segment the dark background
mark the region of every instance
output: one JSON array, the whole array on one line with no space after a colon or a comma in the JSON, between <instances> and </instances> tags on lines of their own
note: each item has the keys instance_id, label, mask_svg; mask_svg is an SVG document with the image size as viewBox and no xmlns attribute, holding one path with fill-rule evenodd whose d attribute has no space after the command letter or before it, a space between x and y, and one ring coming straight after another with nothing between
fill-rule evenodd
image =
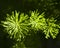
<instances>
[{"instance_id":1,"label":"dark background","mask_svg":"<svg viewBox=\"0 0 60 48\"><path fill-rule=\"evenodd\" d=\"M29 14L28 13L31 9L32 11L38 9L38 10L40 13L45 12L45 17L48 18L55 17L53 18L57 19L57 24L59 24L60 22L60 0L0 0L0 24L2 20L6 20L5 19L7 13L11 14L11 12L16 10L22 12ZM32 36L27 36L24 43L25 43L26 47L29 48L27 47L34 48L60 48L60 32L57 36L56 39L48 38L50 39L45 39L45 38L44 34L43 34L39 32L37 32L37 34L32 33ZM5 33L4 28L0 25L0 48L10 48L14 43L16 41L7 37L8 35L9 34Z\"/></svg>"}]
</instances>

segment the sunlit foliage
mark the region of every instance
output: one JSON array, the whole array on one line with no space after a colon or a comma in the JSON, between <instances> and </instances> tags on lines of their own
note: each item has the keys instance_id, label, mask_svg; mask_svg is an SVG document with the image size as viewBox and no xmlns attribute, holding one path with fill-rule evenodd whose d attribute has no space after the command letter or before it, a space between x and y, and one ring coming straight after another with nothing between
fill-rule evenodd
<instances>
[{"instance_id":1,"label":"sunlit foliage","mask_svg":"<svg viewBox=\"0 0 60 48\"><path fill-rule=\"evenodd\" d=\"M50 38L50 34L54 40L55 37L56 39L56 37L59 32L59 30L60 26L57 24L56 23L57 19L56 21L53 17L51 19L47 18L49 19L46 19L46 27L44 29L44 31L43 31L46 36L44 36L48 39L49 36Z\"/></svg>"},{"instance_id":2,"label":"sunlit foliage","mask_svg":"<svg viewBox=\"0 0 60 48\"><path fill-rule=\"evenodd\" d=\"M28 20L28 15L24 15L24 13L22 13L20 14L20 12L15 11L15 14L14 14L14 11L12 12L12 15L7 14L6 21L2 21L3 24L3 27L5 27L6 30L8 34L10 35L10 38L15 38L17 41L20 41L21 40L21 38L24 38L24 33L26 35L28 30L28 28L26 24L28 22L26 20ZM20 15L19 14L20 14Z\"/></svg>"},{"instance_id":3,"label":"sunlit foliage","mask_svg":"<svg viewBox=\"0 0 60 48\"><path fill-rule=\"evenodd\" d=\"M44 15L45 17L44 12L41 14L36 10L37 11L31 11L30 16L30 18L27 14L26 16L24 13L19 14L21 13L16 11L14 12L13 10L12 15L7 14L6 20L5 21L1 21L3 27L5 27L6 32L9 34L10 38L15 39L17 40L15 41L19 41L12 47L15 48L21 48L19 47L23 48L22 47L24 48L25 47L24 43L22 42L21 41L22 37L24 40L25 35L29 35L27 34L30 33L30 30L32 33L31 29L36 31L40 30L42 30L42 33L46 34L45 35L46 40L47 39L51 37L50 36L54 39L55 37L56 39L56 37L59 32L59 28L60 28L59 24L56 24L57 20L56 21L53 17L49 18L45 18ZM22 46L24 45L24 47ZM39 31L39 32L40 32L41 31Z\"/></svg>"},{"instance_id":4,"label":"sunlit foliage","mask_svg":"<svg viewBox=\"0 0 60 48\"><path fill-rule=\"evenodd\" d=\"M44 33L46 36L45 36L48 39L51 35L53 39L56 38L57 34L59 33L59 28L60 28L60 26L58 24L56 24L56 22L57 20L56 20L52 17L49 19L49 18L46 19L44 16L44 12L42 14L39 14L39 12L37 10L36 11L33 11L30 13L30 17L28 15L24 15L24 13L21 13L21 14L19 12L15 11L15 15L14 12L12 12L12 15L9 15L8 13L6 18L6 21L2 21L3 25L7 31L10 36L10 38L15 38L18 41L21 40L21 38L24 38L25 37L24 35L26 35L28 31L29 32L30 29L33 29L38 31L38 30L42 30L42 33ZM29 28L31 28L29 29ZM19 14L20 14L20 15ZM28 18L29 17L29 18Z\"/></svg>"},{"instance_id":5,"label":"sunlit foliage","mask_svg":"<svg viewBox=\"0 0 60 48\"><path fill-rule=\"evenodd\" d=\"M43 30L43 28L46 24L46 20L45 22L46 19L44 17L44 12L41 14L38 13L38 11L33 11L31 12L30 21L31 27L37 30L39 29Z\"/></svg>"},{"instance_id":6,"label":"sunlit foliage","mask_svg":"<svg viewBox=\"0 0 60 48\"><path fill-rule=\"evenodd\" d=\"M51 35L53 39L56 38L56 37L59 32L59 30L60 26L57 24L56 23L57 19L56 21L52 16L49 20L49 18L46 19L44 16L44 12L41 14L40 14L36 11L33 12L32 10L30 19L31 27L37 30L40 30L38 29L42 30L45 35L47 35L44 37L48 39L48 37L49 39Z\"/></svg>"}]
</instances>

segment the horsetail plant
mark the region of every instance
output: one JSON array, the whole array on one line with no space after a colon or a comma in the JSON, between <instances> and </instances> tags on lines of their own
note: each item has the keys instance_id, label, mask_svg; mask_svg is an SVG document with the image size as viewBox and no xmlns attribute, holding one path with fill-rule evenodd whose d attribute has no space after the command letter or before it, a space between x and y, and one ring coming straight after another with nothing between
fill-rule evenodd
<instances>
[{"instance_id":1,"label":"horsetail plant","mask_svg":"<svg viewBox=\"0 0 60 48\"><path fill-rule=\"evenodd\" d=\"M20 14L20 12L17 12L16 10L14 15L14 11L12 12L12 15L7 14L6 21L2 21L3 24L3 27L5 27L6 30L10 36L10 38L13 38L16 39L17 41L20 41L21 40L21 38L24 38L25 37L24 34L27 34L28 30L27 24L29 23L27 21L28 20L28 15L24 15L24 13L22 13ZM20 14L20 15L19 14ZM27 23L27 24L26 24Z\"/></svg>"},{"instance_id":2,"label":"horsetail plant","mask_svg":"<svg viewBox=\"0 0 60 48\"><path fill-rule=\"evenodd\" d=\"M47 24L43 31L46 36L45 36L47 39L50 38L50 35L54 40L59 32L59 30L60 26L57 24L56 23L57 19L56 21L52 16L52 18L48 19L50 18L46 19L46 24Z\"/></svg>"},{"instance_id":3,"label":"horsetail plant","mask_svg":"<svg viewBox=\"0 0 60 48\"><path fill-rule=\"evenodd\" d=\"M31 27L37 30L39 30L39 29L43 31L43 32L46 36L45 37L46 39L50 38L51 35L53 39L56 38L56 37L59 32L60 25L58 24L56 24L57 19L56 21L52 16L51 19L47 18L48 19L44 18L44 12L41 14L40 14L36 11L33 12L32 10L30 18Z\"/></svg>"},{"instance_id":4,"label":"horsetail plant","mask_svg":"<svg viewBox=\"0 0 60 48\"><path fill-rule=\"evenodd\" d=\"M56 38L56 37L59 32L59 30L60 26L54 22L56 22L56 21L52 16L51 19L47 18L47 20L44 16L44 12L41 14L40 15L38 11L33 11L29 14L31 14L30 18L28 15L24 15L24 13L19 14L21 13L16 11L15 10L15 15L13 11L12 14L12 15L7 14L6 21L2 21L3 25L2 23L3 27L5 27L5 28L10 36L10 38L14 38L19 41L20 40L22 40L20 39L26 37L23 35L27 35L27 34L31 28L32 29L37 30L42 30L43 32L41 33L43 33L47 36L44 36L48 39L51 35L53 39ZM30 29L29 29L29 28L30 28Z\"/></svg>"},{"instance_id":5,"label":"horsetail plant","mask_svg":"<svg viewBox=\"0 0 60 48\"><path fill-rule=\"evenodd\" d=\"M42 31L44 26L45 28L46 23L45 19L46 20L44 17L44 12L41 14L38 13L38 11L33 11L31 12L30 21L31 27L37 30L39 30L40 28Z\"/></svg>"}]
</instances>

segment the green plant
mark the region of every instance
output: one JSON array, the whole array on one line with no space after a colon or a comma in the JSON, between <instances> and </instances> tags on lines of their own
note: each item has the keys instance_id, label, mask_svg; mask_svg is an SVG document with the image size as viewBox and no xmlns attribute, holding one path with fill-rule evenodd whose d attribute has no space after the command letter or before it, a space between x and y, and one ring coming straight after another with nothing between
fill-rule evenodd
<instances>
[{"instance_id":1,"label":"green plant","mask_svg":"<svg viewBox=\"0 0 60 48\"><path fill-rule=\"evenodd\" d=\"M28 29L27 25L28 21L27 23L28 17L28 15L24 15L24 13L22 13L19 15L20 12L15 11L15 15L13 10L12 15L7 14L6 21L2 21L3 25L4 28L5 26L5 29L10 36L10 38L13 38L17 40L17 41L21 41L22 40L20 39L25 37L24 34L27 34Z\"/></svg>"},{"instance_id":2,"label":"green plant","mask_svg":"<svg viewBox=\"0 0 60 48\"><path fill-rule=\"evenodd\" d=\"M32 29L33 30L38 30L36 31L41 30L42 30L42 34L43 32L46 36L44 37L48 39L48 37L49 39L51 35L53 39L56 38L56 37L59 32L60 25L58 24L56 24L57 19L56 21L52 16L49 20L49 18L46 19L44 16L44 11L42 14L38 14L40 13L36 10L37 11L33 11L29 14L31 14L30 17L27 15L26 15L23 13L20 14L20 12L15 11L15 15L13 11L12 14L12 15L7 14L6 21L2 21L0 22L4 24L1 25L4 25L2 26L6 28L5 29L10 36L10 38L12 38L17 39L15 40L21 43L22 42L20 42L23 37L24 40L25 35L29 35L27 34L31 32L28 32ZM18 45L20 43L17 43L17 46L15 44L14 48L20 46L21 45ZM24 44L24 46L25 46L25 45Z\"/></svg>"},{"instance_id":3,"label":"green plant","mask_svg":"<svg viewBox=\"0 0 60 48\"><path fill-rule=\"evenodd\" d=\"M34 29L39 30L39 29L42 30L45 35L47 35L44 37L48 39L48 37L49 39L51 35L53 39L56 38L56 37L59 32L59 30L60 26L57 24L56 23L57 19L56 21L53 17L49 18L51 19L47 18L48 19L44 18L44 12L41 14L38 13L38 11L34 11L34 13L32 10L30 18L31 27Z\"/></svg>"},{"instance_id":4,"label":"green plant","mask_svg":"<svg viewBox=\"0 0 60 48\"><path fill-rule=\"evenodd\" d=\"M24 13L23 13L19 15L19 12L15 11L15 15L13 11L12 14L12 15L7 14L7 16L6 21L2 21L3 24L2 24L6 29L8 33L10 36L11 39L13 35L13 39L14 38L18 39L16 40L21 39L22 36L24 39L24 34L28 34L27 33L29 30L28 29L30 25L32 29L40 30L38 29L42 30L43 30L43 31L46 36L46 38L50 37L50 33L52 37L55 38L56 38L56 36L59 32L59 30L60 26L57 24L54 23L58 20L54 20L53 16L51 19L47 18L48 19L44 18L44 12L41 14L38 13L38 11L32 11L31 14L30 18L28 18L28 15L24 15Z\"/></svg>"},{"instance_id":5,"label":"green plant","mask_svg":"<svg viewBox=\"0 0 60 48\"><path fill-rule=\"evenodd\" d=\"M57 24L56 23L57 19L56 21L53 17L51 19L47 18L49 19L46 19L46 27L44 29L44 31L43 31L46 36L47 40L49 36L50 38L50 34L54 40L55 37L56 39L56 37L59 32L59 30L60 26Z\"/></svg>"},{"instance_id":6,"label":"green plant","mask_svg":"<svg viewBox=\"0 0 60 48\"><path fill-rule=\"evenodd\" d=\"M41 14L38 13L37 10L36 11L32 11L31 13L30 20L31 27L37 30L41 29L42 31L43 29L44 26L45 28L46 23L45 19L46 20L44 17L44 12Z\"/></svg>"}]
</instances>

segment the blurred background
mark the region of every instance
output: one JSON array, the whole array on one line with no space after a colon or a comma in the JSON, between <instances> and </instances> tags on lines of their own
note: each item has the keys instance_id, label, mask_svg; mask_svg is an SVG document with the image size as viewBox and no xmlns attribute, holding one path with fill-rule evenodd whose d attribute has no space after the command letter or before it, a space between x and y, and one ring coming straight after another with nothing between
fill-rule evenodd
<instances>
[{"instance_id":1,"label":"blurred background","mask_svg":"<svg viewBox=\"0 0 60 48\"><path fill-rule=\"evenodd\" d=\"M7 13L11 14L11 12L16 10L24 13L28 14L28 12L32 10L33 11L37 9L38 9L38 10L40 13L45 12L45 17L48 18L55 17L53 18L57 19L57 24L59 24L60 22L60 0L0 0L0 24L2 20L6 20L5 19ZM24 41L25 46L28 48L60 48L60 32L57 36L56 39L48 38L50 39L45 39L45 35L41 33L38 31L37 34L32 33L32 35L30 36L26 36L26 37ZM5 34L4 28L0 25L0 48L9 48L15 44L17 42L13 39L8 38L8 34L6 32Z\"/></svg>"}]
</instances>

